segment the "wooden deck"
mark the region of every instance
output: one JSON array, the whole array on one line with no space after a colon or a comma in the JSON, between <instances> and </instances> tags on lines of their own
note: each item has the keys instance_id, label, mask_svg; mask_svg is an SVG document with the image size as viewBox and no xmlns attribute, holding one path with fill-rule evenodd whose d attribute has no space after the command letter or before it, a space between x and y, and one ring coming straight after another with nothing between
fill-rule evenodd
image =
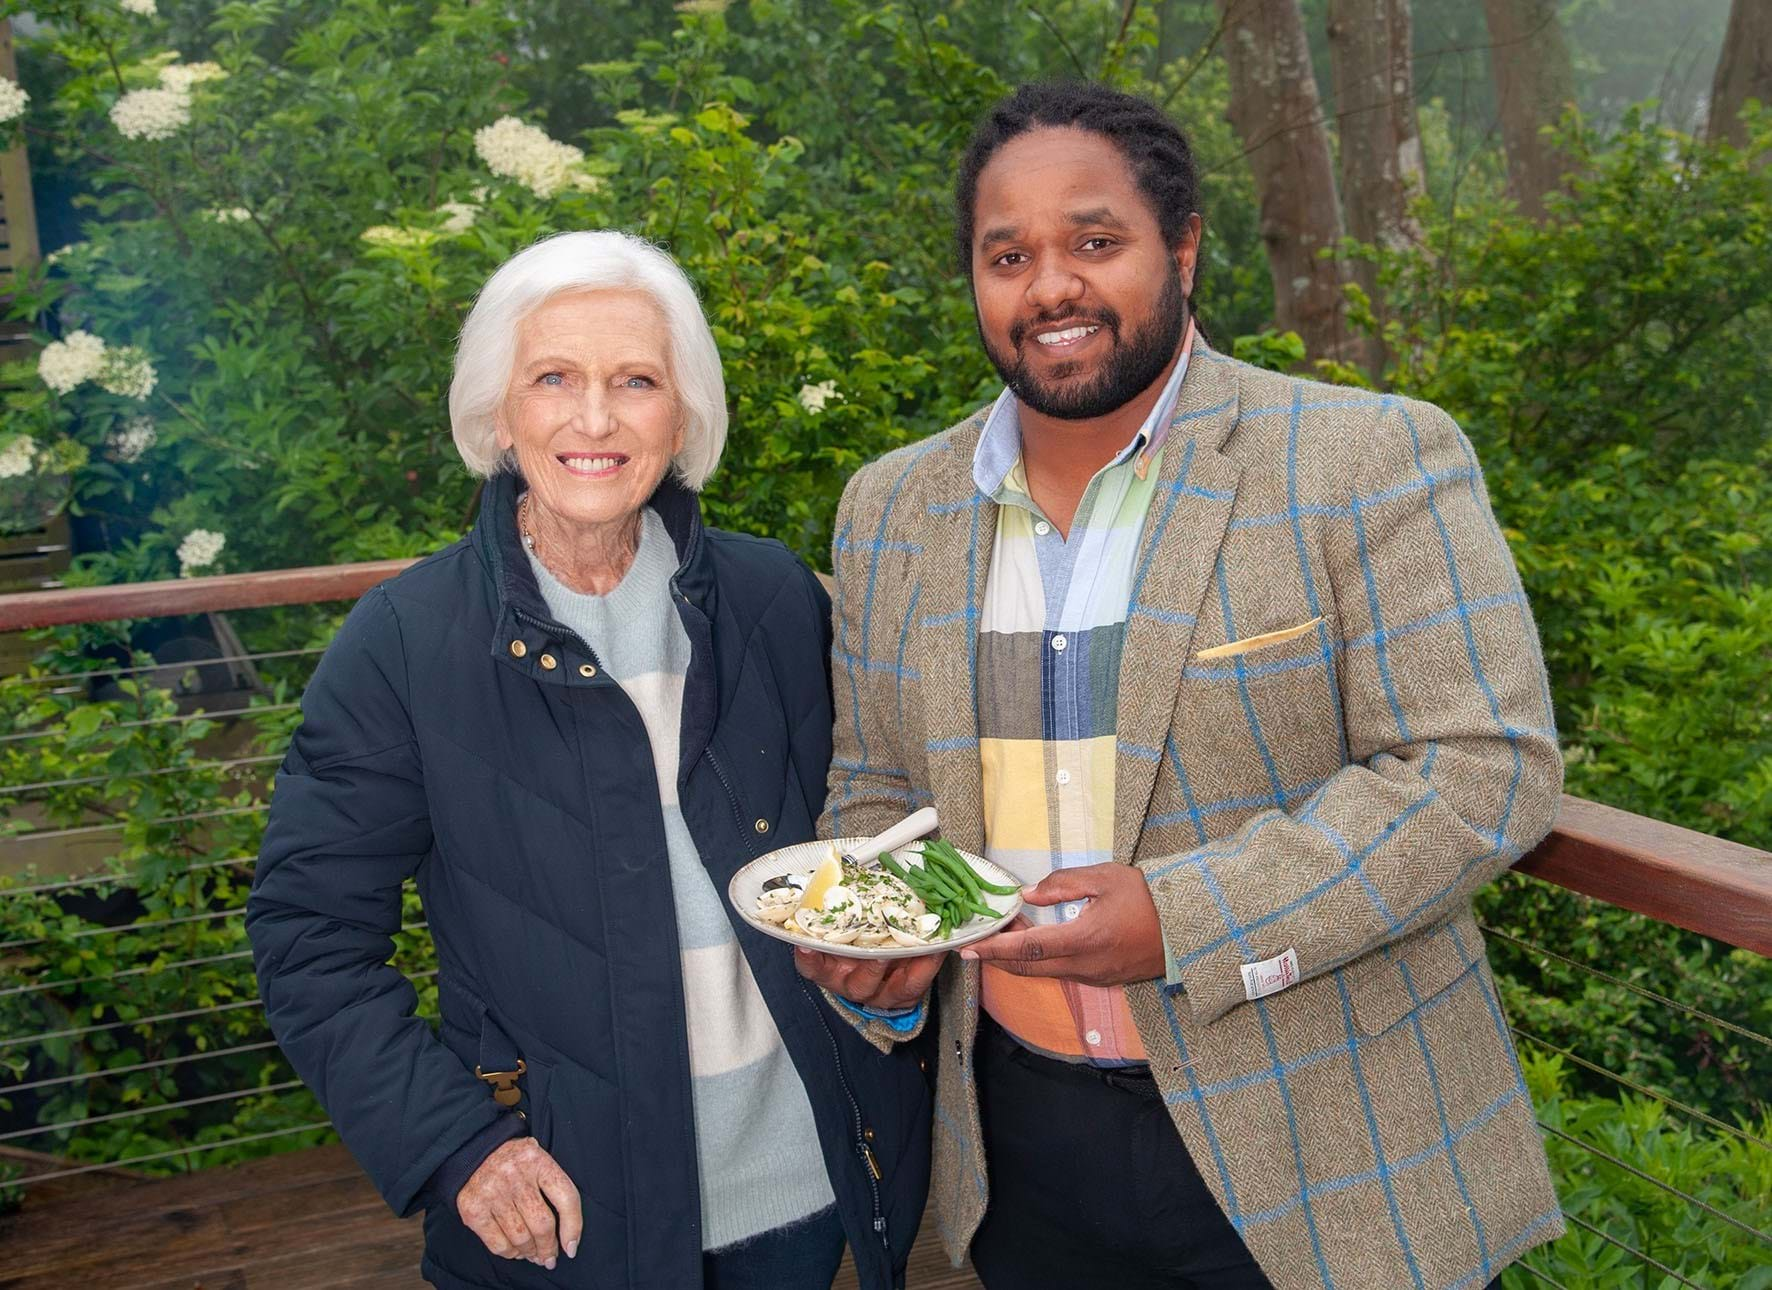
<instances>
[{"instance_id":1,"label":"wooden deck","mask_svg":"<svg viewBox=\"0 0 1772 1290\"><path fill-rule=\"evenodd\" d=\"M420 1223L394 1219L342 1146L333 1145L168 1179L88 1177L51 1195L48 1183L21 1212L0 1219L0 1290L45 1290L73 1285L89 1290L412 1290L425 1284L418 1273L422 1241ZM927 1224L912 1255L908 1277L909 1290L975 1290L980 1285L968 1269L952 1270ZM853 1290L855 1281L847 1262L835 1286Z\"/></svg>"}]
</instances>

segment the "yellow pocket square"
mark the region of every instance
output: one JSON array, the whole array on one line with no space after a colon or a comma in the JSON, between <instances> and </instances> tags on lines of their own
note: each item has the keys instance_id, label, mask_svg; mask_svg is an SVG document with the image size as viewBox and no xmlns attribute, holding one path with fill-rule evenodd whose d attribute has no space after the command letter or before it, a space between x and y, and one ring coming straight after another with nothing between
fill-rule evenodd
<instances>
[{"instance_id":1,"label":"yellow pocket square","mask_svg":"<svg viewBox=\"0 0 1772 1290\"><path fill-rule=\"evenodd\" d=\"M1195 658L1202 661L1238 656L1295 639L1312 631L1324 620L1320 616L1305 623L1209 648L1196 653Z\"/></svg>"}]
</instances>

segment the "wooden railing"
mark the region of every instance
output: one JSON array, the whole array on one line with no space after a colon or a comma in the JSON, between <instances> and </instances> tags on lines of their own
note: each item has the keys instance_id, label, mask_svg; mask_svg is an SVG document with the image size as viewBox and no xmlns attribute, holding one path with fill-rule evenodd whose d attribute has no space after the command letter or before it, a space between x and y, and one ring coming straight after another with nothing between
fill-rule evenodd
<instances>
[{"instance_id":1,"label":"wooden railing","mask_svg":"<svg viewBox=\"0 0 1772 1290\"><path fill-rule=\"evenodd\" d=\"M1551 835L1516 865L1522 872L1577 892L1772 958L1772 853L1566 795ZM412 565L414 560L382 561L88 588L74 588L0 596L0 633L57 625L350 600Z\"/></svg>"}]
</instances>

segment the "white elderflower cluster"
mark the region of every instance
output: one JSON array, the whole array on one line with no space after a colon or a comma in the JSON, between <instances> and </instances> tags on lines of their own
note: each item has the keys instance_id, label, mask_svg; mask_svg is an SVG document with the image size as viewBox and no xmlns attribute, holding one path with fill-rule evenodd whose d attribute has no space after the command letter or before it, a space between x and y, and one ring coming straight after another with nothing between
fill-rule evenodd
<instances>
[{"instance_id":1,"label":"white elderflower cluster","mask_svg":"<svg viewBox=\"0 0 1772 1290\"><path fill-rule=\"evenodd\" d=\"M416 247L425 245L434 239L435 234L430 230L398 226L378 225L366 229L359 235L360 239L373 245L391 247Z\"/></svg>"},{"instance_id":2,"label":"white elderflower cluster","mask_svg":"<svg viewBox=\"0 0 1772 1290\"><path fill-rule=\"evenodd\" d=\"M161 87L176 92L188 94L194 84L225 78L227 72L211 60L187 64L171 64L162 68L158 75Z\"/></svg>"},{"instance_id":3,"label":"white elderflower cluster","mask_svg":"<svg viewBox=\"0 0 1772 1290\"><path fill-rule=\"evenodd\" d=\"M205 217L217 223L242 223L249 222L252 218L252 213L249 209L241 207L212 209L205 212Z\"/></svg>"},{"instance_id":4,"label":"white elderflower cluster","mask_svg":"<svg viewBox=\"0 0 1772 1290\"><path fill-rule=\"evenodd\" d=\"M5 77L0 77L0 125L22 116L29 99L28 93L15 81Z\"/></svg>"},{"instance_id":5,"label":"white elderflower cluster","mask_svg":"<svg viewBox=\"0 0 1772 1290\"><path fill-rule=\"evenodd\" d=\"M121 346L106 350L95 378L100 387L113 394L136 400L145 400L152 392L156 384L157 374L145 351L136 346Z\"/></svg>"},{"instance_id":6,"label":"white elderflower cluster","mask_svg":"<svg viewBox=\"0 0 1772 1290\"><path fill-rule=\"evenodd\" d=\"M191 99L187 91L160 88L129 91L116 101L110 110L110 119L125 138L155 141L167 139L190 122L191 114Z\"/></svg>"},{"instance_id":7,"label":"white elderflower cluster","mask_svg":"<svg viewBox=\"0 0 1772 1290\"><path fill-rule=\"evenodd\" d=\"M0 452L0 479L14 478L28 474L32 471L36 455L36 442L31 435L17 435Z\"/></svg>"},{"instance_id":8,"label":"white elderflower cluster","mask_svg":"<svg viewBox=\"0 0 1772 1290\"><path fill-rule=\"evenodd\" d=\"M113 432L108 441L114 458L122 463L133 463L140 460L157 442L157 429L151 418L144 416L135 416L126 420L120 429Z\"/></svg>"},{"instance_id":9,"label":"white elderflower cluster","mask_svg":"<svg viewBox=\"0 0 1772 1290\"><path fill-rule=\"evenodd\" d=\"M516 180L540 198L550 197L573 181L573 172L584 160L582 149L553 140L543 131L512 116L508 116L475 132L475 148L481 159L493 173Z\"/></svg>"},{"instance_id":10,"label":"white elderflower cluster","mask_svg":"<svg viewBox=\"0 0 1772 1290\"><path fill-rule=\"evenodd\" d=\"M103 340L82 330L69 332L62 340L46 345L38 357L38 376L53 390L60 394L68 393L81 384L96 377L104 363L106 346Z\"/></svg>"},{"instance_id":11,"label":"white elderflower cluster","mask_svg":"<svg viewBox=\"0 0 1772 1290\"><path fill-rule=\"evenodd\" d=\"M192 577L193 571L212 565L226 544L225 534L204 529L194 529L183 538L177 550L181 577Z\"/></svg>"},{"instance_id":12,"label":"white elderflower cluster","mask_svg":"<svg viewBox=\"0 0 1772 1290\"><path fill-rule=\"evenodd\" d=\"M804 384L796 396L802 407L809 413L818 413L823 411L830 400L842 398L833 379L816 384Z\"/></svg>"},{"instance_id":13,"label":"white elderflower cluster","mask_svg":"<svg viewBox=\"0 0 1772 1290\"><path fill-rule=\"evenodd\" d=\"M480 206L473 203L452 201L444 203L437 208L437 213L448 216L440 227L441 232L447 235L453 235L465 232L474 224L481 210Z\"/></svg>"},{"instance_id":14,"label":"white elderflower cluster","mask_svg":"<svg viewBox=\"0 0 1772 1290\"><path fill-rule=\"evenodd\" d=\"M157 16L157 5L156 0L119 0L119 7L125 11L139 16L150 17Z\"/></svg>"},{"instance_id":15,"label":"white elderflower cluster","mask_svg":"<svg viewBox=\"0 0 1772 1290\"><path fill-rule=\"evenodd\" d=\"M68 244L46 255L43 262L46 267L52 267L65 257L87 249L89 244L83 241Z\"/></svg>"}]
</instances>

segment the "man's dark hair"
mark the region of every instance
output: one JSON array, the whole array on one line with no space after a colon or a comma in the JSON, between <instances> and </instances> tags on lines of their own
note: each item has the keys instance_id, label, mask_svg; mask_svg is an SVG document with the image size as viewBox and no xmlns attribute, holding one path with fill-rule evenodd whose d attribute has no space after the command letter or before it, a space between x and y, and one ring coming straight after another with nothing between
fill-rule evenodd
<instances>
[{"instance_id":1,"label":"man's dark hair","mask_svg":"<svg viewBox=\"0 0 1772 1290\"><path fill-rule=\"evenodd\" d=\"M956 230L960 267L970 280L978 178L1000 146L1032 129L1069 126L1099 134L1112 142L1129 164L1139 187L1153 209L1166 245L1173 249L1184 235L1188 216L1199 211L1198 175L1188 138L1155 103L1098 84L1083 82L1049 82L1025 85L992 107L976 128L962 161L956 184Z\"/></svg>"}]
</instances>

